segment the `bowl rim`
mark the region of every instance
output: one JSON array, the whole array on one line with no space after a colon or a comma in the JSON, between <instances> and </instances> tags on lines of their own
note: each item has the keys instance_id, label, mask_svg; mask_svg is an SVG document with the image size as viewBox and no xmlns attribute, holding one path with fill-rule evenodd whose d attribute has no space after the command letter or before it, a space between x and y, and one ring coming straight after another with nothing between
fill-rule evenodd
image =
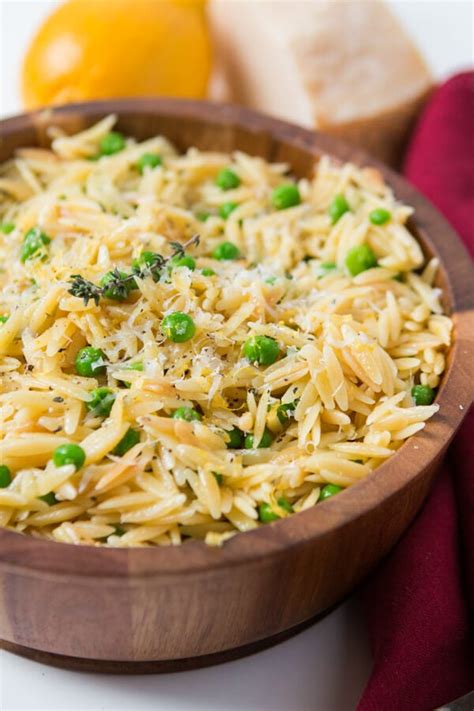
<instances>
[{"instance_id":1,"label":"bowl rim","mask_svg":"<svg viewBox=\"0 0 474 711\"><path fill-rule=\"evenodd\" d=\"M25 130L35 129L39 135L59 117L80 116L92 121L112 113L131 115L171 117L179 122L188 119L221 127L236 127L246 132L264 134L276 148L282 142L317 157L326 153L339 161L350 161L359 166L372 166L379 170L398 198L416 208L409 225L439 257L446 276L446 290L450 299L456 336L436 402L440 404L440 411L421 432L408 439L396 453L365 478L336 497L308 510L258 529L234 536L220 548L213 548L200 541L192 541L177 547L113 548L66 544L25 535L6 528L0 529L0 566L30 575L80 577L83 582L98 580L115 582L117 578L175 577L185 574L207 574L232 566L247 564L258 566L269 564L273 558L299 546L313 545L338 528L347 526L396 495L424 469L439 459L474 400L474 271L470 257L457 234L431 203L401 176L363 151L332 137L236 105L178 99L134 98L72 104L18 115L0 121L0 144Z\"/></svg>"}]
</instances>

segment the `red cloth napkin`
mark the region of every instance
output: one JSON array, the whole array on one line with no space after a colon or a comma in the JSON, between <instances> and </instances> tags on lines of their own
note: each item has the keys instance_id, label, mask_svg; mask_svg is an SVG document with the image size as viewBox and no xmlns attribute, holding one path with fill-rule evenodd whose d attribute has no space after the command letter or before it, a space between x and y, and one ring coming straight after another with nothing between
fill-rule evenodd
<instances>
[{"instance_id":1,"label":"red cloth napkin","mask_svg":"<svg viewBox=\"0 0 474 711\"><path fill-rule=\"evenodd\" d=\"M471 615L474 609L474 407L470 412L450 449L433 489L421 513L393 551L369 580L362 591L374 661L372 674L358 706L358 711L429 711L474 690L474 659ZM474 71L455 76L435 92L415 131L406 157L404 171L408 179L436 205L457 230L470 251L474 255Z\"/></svg>"}]
</instances>

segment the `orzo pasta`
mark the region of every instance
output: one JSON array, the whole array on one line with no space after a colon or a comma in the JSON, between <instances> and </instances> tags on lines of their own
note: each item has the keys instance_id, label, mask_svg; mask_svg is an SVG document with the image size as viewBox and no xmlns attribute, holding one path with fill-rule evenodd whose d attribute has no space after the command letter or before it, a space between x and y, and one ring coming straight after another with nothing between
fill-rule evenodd
<instances>
[{"instance_id":1,"label":"orzo pasta","mask_svg":"<svg viewBox=\"0 0 474 711\"><path fill-rule=\"evenodd\" d=\"M139 143L113 131L114 116L71 138L55 132L51 150L24 148L0 168L0 378L0 525L63 542L120 546L177 544L189 538L203 538L210 544L308 508L362 479L389 457L439 409L433 401L450 343L451 321L441 310L439 289L433 286L438 264L434 258L425 265L421 249L405 225L412 209L398 202L377 171L319 160L312 180L290 178L286 167L238 152L228 155L191 149L181 155L162 136Z\"/></svg>"}]
</instances>

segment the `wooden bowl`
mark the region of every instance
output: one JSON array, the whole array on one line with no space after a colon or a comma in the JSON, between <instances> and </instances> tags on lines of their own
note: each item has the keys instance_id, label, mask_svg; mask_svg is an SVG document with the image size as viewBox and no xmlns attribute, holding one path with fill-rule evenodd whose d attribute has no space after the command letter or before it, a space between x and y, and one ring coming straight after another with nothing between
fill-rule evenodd
<instances>
[{"instance_id":1,"label":"wooden bowl","mask_svg":"<svg viewBox=\"0 0 474 711\"><path fill-rule=\"evenodd\" d=\"M5 648L58 664L102 671L155 671L185 668L221 661L279 640L343 599L392 547L421 507L444 452L474 397L474 277L471 261L455 233L438 212L402 178L358 151L325 136L237 107L185 101L144 99L90 103L14 117L0 124L0 161L10 157L16 147L48 144L46 127L54 124L74 133L112 112L119 114L118 129L140 139L163 133L181 149L191 146L229 151L237 148L273 161L287 161L297 176L309 175L315 160L323 153L361 165L376 164L399 198L417 209L410 225L427 255L441 258L439 285L443 290L444 305L455 321L455 340L438 398L440 411L421 432L407 441L393 457L355 486L312 509L231 539L220 550L196 541L176 548L112 549L71 545L39 540L4 529L0 531L0 635Z\"/></svg>"}]
</instances>

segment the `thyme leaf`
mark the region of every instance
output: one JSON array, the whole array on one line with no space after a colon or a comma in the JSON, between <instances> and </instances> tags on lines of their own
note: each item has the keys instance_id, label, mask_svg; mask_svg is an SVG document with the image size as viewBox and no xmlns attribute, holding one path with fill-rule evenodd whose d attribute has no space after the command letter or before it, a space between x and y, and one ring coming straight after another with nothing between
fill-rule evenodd
<instances>
[{"instance_id":1,"label":"thyme leaf","mask_svg":"<svg viewBox=\"0 0 474 711\"><path fill-rule=\"evenodd\" d=\"M87 280L82 275L77 274L72 275L70 283L72 287L67 291L72 295L83 299L85 305L87 306L90 300L93 300L97 306L104 290L93 283Z\"/></svg>"}]
</instances>

